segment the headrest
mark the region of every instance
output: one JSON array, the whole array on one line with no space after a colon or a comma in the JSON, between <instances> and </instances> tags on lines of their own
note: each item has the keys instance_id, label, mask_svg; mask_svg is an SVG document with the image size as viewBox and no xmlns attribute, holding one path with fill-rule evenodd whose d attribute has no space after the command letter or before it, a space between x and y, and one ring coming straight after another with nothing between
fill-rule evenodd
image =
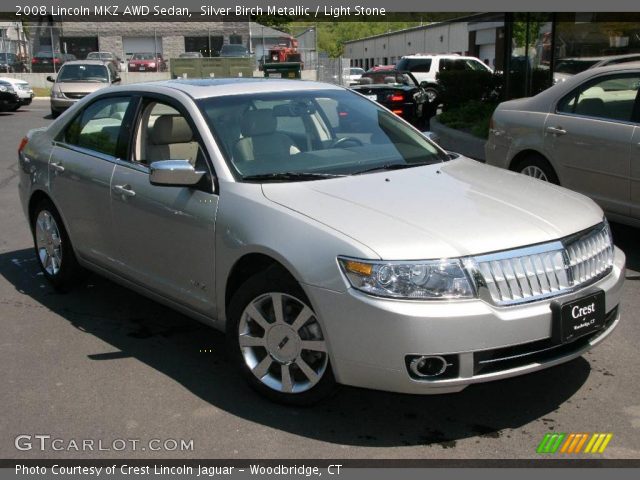
<instances>
[{"instance_id":1,"label":"headrest","mask_svg":"<svg viewBox=\"0 0 640 480\"><path fill-rule=\"evenodd\" d=\"M276 118L271 109L259 109L245 112L242 118L241 125L241 132L244 137L249 137L270 134L276 130Z\"/></svg>"},{"instance_id":2,"label":"headrest","mask_svg":"<svg viewBox=\"0 0 640 480\"><path fill-rule=\"evenodd\" d=\"M384 83L387 84L393 84L398 83L397 80L398 79L394 76L385 76L384 79Z\"/></svg>"},{"instance_id":3,"label":"headrest","mask_svg":"<svg viewBox=\"0 0 640 480\"><path fill-rule=\"evenodd\" d=\"M153 145L165 145L179 143L190 143L193 139L193 133L185 118L180 116L166 115L161 115L156 120L150 133L150 140Z\"/></svg>"},{"instance_id":4,"label":"headrest","mask_svg":"<svg viewBox=\"0 0 640 480\"><path fill-rule=\"evenodd\" d=\"M358 81L359 84L362 85L366 85L373 84L373 79L369 77L361 77Z\"/></svg>"}]
</instances>

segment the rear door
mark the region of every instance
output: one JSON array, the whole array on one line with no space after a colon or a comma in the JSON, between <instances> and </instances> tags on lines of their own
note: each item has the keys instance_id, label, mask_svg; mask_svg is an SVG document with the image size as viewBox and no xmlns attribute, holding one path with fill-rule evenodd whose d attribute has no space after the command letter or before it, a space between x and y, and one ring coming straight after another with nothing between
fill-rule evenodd
<instances>
[{"instance_id":1,"label":"rear door","mask_svg":"<svg viewBox=\"0 0 640 480\"><path fill-rule=\"evenodd\" d=\"M556 110L546 118L544 133L546 151L553 156L553 163L558 166L558 175L563 186L585 194L597 201L608 212L628 216L630 209L632 138L636 128L632 117L640 79L640 73L618 73L600 76L585 83L559 101Z\"/></svg>"},{"instance_id":2,"label":"rear door","mask_svg":"<svg viewBox=\"0 0 640 480\"><path fill-rule=\"evenodd\" d=\"M111 226L110 191L110 182L117 158L122 155L122 132L129 130L124 120L131 105L131 97L126 96L117 96L103 97L86 106L67 126L56 139L51 153L49 167L50 188L52 196L65 222L77 253L86 259L103 266L112 264L116 253L116 244Z\"/></svg>"}]
</instances>

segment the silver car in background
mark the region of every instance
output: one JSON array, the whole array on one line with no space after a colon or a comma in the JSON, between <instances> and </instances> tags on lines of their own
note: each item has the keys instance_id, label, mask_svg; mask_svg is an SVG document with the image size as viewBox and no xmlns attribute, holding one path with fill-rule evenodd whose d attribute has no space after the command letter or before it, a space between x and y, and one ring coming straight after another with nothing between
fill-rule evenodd
<instances>
[{"instance_id":1,"label":"silver car in background","mask_svg":"<svg viewBox=\"0 0 640 480\"><path fill-rule=\"evenodd\" d=\"M415 129L380 105L344 88L321 83L262 79L180 80L122 86L97 92L80 101L47 128L32 130L19 146L20 198L33 233L35 251L45 276L58 290L72 287L83 266L225 332L231 358L252 387L275 401L307 405L329 394L336 383L399 392L427 394L462 391L468 385L532 372L574 359L604 340L617 327L625 257L614 245L601 209L588 198L559 187L460 157L454 160Z\"/></svg>"},{"instance_id":2,"label":"silver car in background","mask_svg":"<svg viewBox=\"0 0 640 480\"><path fill-rule=\"evenodd\" d=\"M55 118L63 111L71 106L80 99L100 89L121 81L118 71L111 62L99 60L85 60L81 61L68 61L61 67L56 76L48 76L47 80L53 83L50 96L51 117Z\"/></svg>"},{"instance_id":3,"label":"silver car in background","mask_svg":"<svg viewBox=\"0 0 640 480\"><path fill-rule=\"evenodd\" d=\"M508 169L563 186L591 197L603 208L610 219L640 227L640 63L629 63L615 66L590 69L550 88L533 97L507 101L498 106L491 121L489 137L485 147L487 164Z\"/></svg>"}]
</instances>

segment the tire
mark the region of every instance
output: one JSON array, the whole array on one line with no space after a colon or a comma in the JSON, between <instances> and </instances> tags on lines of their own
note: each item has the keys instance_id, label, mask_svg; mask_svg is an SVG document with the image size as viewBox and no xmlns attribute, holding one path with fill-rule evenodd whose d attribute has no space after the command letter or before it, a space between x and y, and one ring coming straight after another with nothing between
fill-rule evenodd
<instances>
[{"instance_id":1,"label":"tire","mask_svg":"<svg viewBox=\"0 0 640 480\"><path fill-rule=\"evenodd\" d=\"M439 93L437 89L433 87L426 87L424 90L427 95L429 103L430 104L435 105L435 107L437 107L439 102Z\"/></svg>"},{"instance_id":2,"label":"tire","mask_svg":"<svg viewBox=\"0 0 640 480\"><path fill-rule=\"evenodd\" d=\"M521 160L516 163L513 170L519 173L544 181L557 185L559 185L559 180L553 168L548 161L548 160L541 155L536 153L528 154Z\"/></svg>"},{"instance_id":3,"label":"tire","mask_svg":"<svg viewBox=\"0 0 640 480\"><path fill-rule=\"evenodd\" d=\"M31 218L31 222L36 258L43 274L56 290L66 292L81 280L84 272L77 261L69 238L60 216L52 202L48 199L43 199L36 207Z\"/></svg>"},{"instance_id":4,"label":"tire","mask_svg":"<svg viewBox=\"0 0 640 480\"><path fill-rule=\"evenodd\" d=\"M304 406L312 405L329 396L335 389L336 385L326 349L326 338L303 290L292 278L280 269L272 267L249 278L232 297L228 310L227 347L232 360L251 387L264 396L275 402L289 405ZM280 311L282 315L276 315L276 310ZM277 309L278 303L283 308Z\"/></svg>"},{"instance_id":5,"label":"tire","mask_svg":"<svg viewBox=\"0 0 640 480\"><path fill-rule=\"evenodd\" d=\"M56 119L61 113L61 112L52 108L51 111L51 118Z\"/></svg>"}]
</instances>

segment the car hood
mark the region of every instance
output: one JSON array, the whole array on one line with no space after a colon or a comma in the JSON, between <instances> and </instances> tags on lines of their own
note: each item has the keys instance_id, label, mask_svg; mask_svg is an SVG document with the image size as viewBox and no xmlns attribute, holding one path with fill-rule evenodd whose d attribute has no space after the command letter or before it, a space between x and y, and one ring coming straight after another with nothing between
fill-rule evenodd
<instances>
[{"instance_id":1,"label":"car hood","mask_svg":"<svg viewBox=\"0 0 640 480\"><path fill-rule=\"evenodd\" d=\"M602 221L603 213L595 203L580 194L512 172L484 165L470 159L462 158L451 162L422 167L307 182L263 184L264 195L272 201L311 218L358 241L372 249L384 260L447 258L493 252L554 240L585 229Z\"/></svg>"},{"instance_id":2,"label":"car hood","mask_svg":"<svg viewBox=\"0 0 640 480\"><path fill-rule=\"evenodd\" d=\"M88 94L108 86L108 83L88 82L59 82L55 85L64 93L86 93Z\"/></svg>"}]
</instances>

